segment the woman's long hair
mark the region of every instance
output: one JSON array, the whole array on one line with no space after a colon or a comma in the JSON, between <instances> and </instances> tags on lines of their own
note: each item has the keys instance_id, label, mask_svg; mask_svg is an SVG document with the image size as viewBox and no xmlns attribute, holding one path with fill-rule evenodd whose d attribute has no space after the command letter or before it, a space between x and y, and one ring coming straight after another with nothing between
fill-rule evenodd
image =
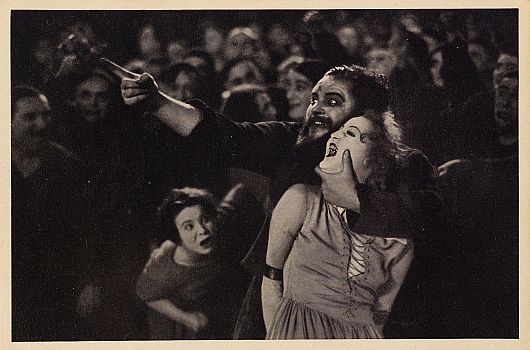
<instances>
[{"instance_id":1,"label":"woman's long hair","mask_svg":"<svg viewBox=\"0 0 530 350\"><path fill-rule=\"evenodd\" d=\"M417 150L408 146L402 142L403 134L402 129L392 113L388 111L382 112L376 112L369 110L362 116L372 122L379 132L372 136L369 136L371 142L375 144L371 153L367 160L368 164L372 169L371 173L367 180L367 184L375 189L382 190L386 188L390 181L390 177L394 175L398 169L400 169L410 153Z\"/></svg>"}]
</instances>

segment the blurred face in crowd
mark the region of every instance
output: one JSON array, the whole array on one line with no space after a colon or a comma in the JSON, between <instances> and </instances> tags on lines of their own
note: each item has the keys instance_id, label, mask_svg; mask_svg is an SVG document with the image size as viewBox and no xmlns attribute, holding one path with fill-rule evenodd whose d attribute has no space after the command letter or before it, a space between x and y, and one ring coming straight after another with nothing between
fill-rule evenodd
<instances>
[{"instance_id":1,"label":"blurred face in crowd","mask_svg":"<svg viewBox=\"0 0 530 350\"><path fill-rule=\"evenodd\" d=\"M198 69L203 75L207 75L210 71L214 69L214 67L211 67L207 61L203 58L199 56L192 56L194 55L186 57L182 62L187 63Z\"/></svg>"},{"instance_id":2,"label":"blurred face in crowd","mask_svg":"<svg viewBox=\"0 0 530 350\"><path fill-rule=\"evenodd\" d=\"M340 43L346 50L350 55L354 54L356 52L358 44L358 34L355 28L351 26L342 26L337 33L337 36Z\"/></svg>"},{"instance_id":3,"label":"blurred face in crowd","mask_svg":"<svg viewBox=\"0 0 530 350\"><path fill-rule=\"evenodd\" d=\"M330 133L338 129L347 120L352 117L355 105L355 100L350 91L351 85L349 82L329 76L324 76L315 86L312 90L310 104L307 110L303 125L297 139L297 145L301 145L307 143L329 136Z\"/></svg>"},{"instance_id":4,"label":"blurred face in crowd","mask_svg":"<svg viewBox=\"0 0 530 350\"><path fill-rule=\"evenodd\" d=\"M225 55L227 60L231 60L239 58L245 58L252 57L256 53L256 49L254 39L242 32L238 32L238 33L231 35L228 39L225 46Z\"/></svg>"},{"instance_id":5,"label":"blurred face in crowd","mask_svg":"<svg viewBox=\"0 0 530 350\"><path fill-rule=\"evenodd\" d=\"M364 183L370 174L369 157L371 155L376 144L373 140L377 134L377 127L368 119L364 117L355 117L350 119L338 130L333 133L327 143L326 155L319 166L322 171L330 174L341 172L343 168L342 156L345 151L349 150L354 170L358 178L359 182Z\"/></svg>"},{"instance_id":6,"label":"blurred face in crowd","mask_svg":"<svg viewBox=\"0 0 530 350\"><path fill-rule=\"evenodd\" d=\"M76 87L75 96L75 104L81 117L90 123L94 123L106 119L112 111L113 103L111 96L111 85L105 78L94 76L85 80Z\"/></svg>"},{"instance_id":7,"label":"blurred face in crowd","mask_svg":"<svg viewBox=\"0 0 530 350\"><path fill-rule=\"evenodd\" d=\"M32 50L32 55L36 62L43 66L47 68L52 69L53 62L53 58L55 54L55 50L51 42L47 39L43 39L38 41L34 48Z\"/></svg>"},{"instance_id":8,"label":"blurred face in crowd","mask_svg":"<svg viewBox=\"0 0 530 350\"><path fill-rule=\"evenodd\" d=\"M286 90L286 95L289 106L289 118L295 121L299 121L303 120L310 102L313 85L310 80L300 73L292 69L289 69L285 77L282 81L282 85Z\"/></svg>"},{"instance_id":9,"label":"blurred face in crowd","mask_svg":"<svg viewBox=\"0 0 530 350\"><path fill-rule=\"evenodd\" d=\"M412 14L406 14L399 19L401 24L409 31L416 34L420 34L422 33L422 29L420 24L417 18Z\"/></svg>"},{"instance_id":10,"label":"blurred face in crowd","mask_svg":"<svg viewBox=\"0 0 530 350\"><path fill-rule=\"evenodd\" d=\"M391 50L385 49L371 49L366 56L368 68L372 69L381 74L385 75L387 78L390 77L395 68L397 64L397 58Z\"/></svg>"},{"instance_id":11,"label":"blurred face in crowd","mask_svg":"<svg viewBox=\"0 0 530 350\"><path fill-rule=\"evenodd\" d=\"M166 64L161 62L157 60L153 60L148 62L147 63L144 67L144 72L151 74L157 81L160 80L162 73L166 67Z\"/></svg>"},{"instance_id":12,"label":"blurred face in crowd","mask_svg":"<svg viewBox=\"0 0 530 350\"><path fill-rule=\"evenodd\" d=\"M468 53L470 57L478 72L483 72L488 69L488 63L490 59L488 54L483 46L476 43L470 43L468 46Z\"/></svg>"},{"instance_id":13,"label":"blurred face in crowd","mask_svg":"<svg viewBox=\"0 0 530 350\"><path fill-rule=\"evenodd\" d=\"M256 105L257 105L261 115L263 116L264 121L271 121L276 120L277 114L277 110L273 103L273 102L269 94L265 92L263 92L256 95L255 99Z\"/></svg>"},{"instance_id":14,"label":"blurred face in crowd","mask_svg":"<svg viewBox=\"0 0 530 350\"><path fill-rule=\"evenodd\" d=\"M219 30L213 27L209 27L204 30L203 46L206 52L213 54L219 53L222 49L224 40L223 35Z\"/></svg>"},{"instance_id":15,"label":"blurred face in crowd","mask_svg":"<svg viewBox=\"0 0 530 350\"><path fill-rule=\"evenodd\" d=\"M518 79L513 77L503 77L495 88L495 100L494 119L499 128L507 132L512 132L517 130L518 124Z\"/></svg>"},{"instance_id":16,"label":"blurred face in crowd","mask_svg":"<svg viewBox=\"0 0 530 350\"><path fill-rule=\"evenodd\" d=\"M11 134L13 145L18 148L22 147L28 150L37 151L42 148L45 142L46 131L49 125L51 108L44 94L38 97L25 97L18 99L14 107L14 113L11 122Z\"/></svg>"},{"instance_id":17,"label":"blurred face in crowd","mask_svg":"<svg viewBox=\"0 0 530 350\"><path fill-rule=\"evenodd\" d=\"M142 28L139 34L138 39L138 47L140 52L143 57L148 58L154 58L159 56L162 48L162 44L158 40L154 28L151 26L147 26Z\"/></svg>"},{"instance_id":18,"label":"blurred face in crowd","mask_svg":"<svg viewBox=\"0 0 530 350\"><path fill-rule=\"evenodd\" d=\"M440 88L443 88L444 84L444 82L441 76L441 68L443 64L443 60L442 55L440 51L438 51L432 55L432 60L433 62L430 71L435 85Z\"/></svg>"},{"instance_id":19,"label":"blurred face in crowd","mask_svg":"<svg viewBox=\"0 0 530 350\"><path fill-rule=\"evenodd\" d=\"M182 101L186 101L198 97L199 85L199 79L196 73L184 71L181 71L176 77L173 85L171 89L170 96Z\"/></svg>"},{"instance_id":20,"label":"blurred face in crowd","mask_svg":"<svg viewBox=\"0 0 530 350\"><path fill-rule=\"evenodd\" d=\"M180 62L184 57L185 56L186 48L184 44L178 41L173 41L168 44L166 49L167 55L167 56L170 60L173 63Z\"/></svg>"},{"instance_id":21,"label":"blurred face in crowd","mask_svg":"<svg viewBox=\"0 0 530 350\"><path fill-rule=\"evenodd\" d=\"M270 45L269 47L271 51L279 55L284 56L289 54L290 48L293 44L293 39L292 41L291 35L287 28L283 25L275 22L269 30L267 35L267 39Z\"/></svg>"},{"instance_id":22,"label":"blurred face in crowd","mask_svg":"<svg viewBox=\"0 0 530 350\"><path fill-rule=\"evenodd\" d=\"M518 70L518 58L515 56L506 53L502 53L498 58L494 69L493 74L494 85L498 85L503 76L510 72L514 72Z\"/></svg>"},{"instance_id":23,"label":"blurred face in crowd","mask_svg":"<svg viewBox=\"0 0 530 350\"><path fill-rule=\"evenodd\" d=\"M263 77L259 71L251 62L244 61L237 64L229 71L225 85L225 89L228 90L240 85L247 84L262 84L264 81Z\"/></svg>"},{"instance_id":24,"label":"blurred face in crowd","mask_svg":"<svg viewBox=\"0 0 530 350\"><path fill-rule=\"evenodd\" d=\"M191 256L203 256L211 253L215 246L215 236L217 229L213 219L205 214L204 211L200 205L193 205L195 206L186 207L175 216L175 224L181 239L181 245Z\"/></svg>"},{"instance_id":25,"label":"blurred face in crowd","mask_svg":"<svg viewBox=\"0 0 530 350\"><path fill-rule=\"evenodd\" d=\"M397 23L393 23L392 28L391 35L388 41L388 47L392 49L394 53L398 56L398 60L402 65L405 60L406 51L407 49L406 32L403 26Z\"/></svg>"}]
</instances>

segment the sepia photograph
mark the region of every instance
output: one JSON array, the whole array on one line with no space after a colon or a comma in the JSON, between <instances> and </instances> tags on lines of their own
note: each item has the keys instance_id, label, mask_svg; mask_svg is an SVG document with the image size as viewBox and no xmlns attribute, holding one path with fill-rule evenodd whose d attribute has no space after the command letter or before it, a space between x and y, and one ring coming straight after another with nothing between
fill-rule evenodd
<instances>
[{"instance_id":1,"label":"sepia photograph","mask_svg":"<svg viewBox=\"0 0 530 350\"><path fill-rule=\"evenodd\" d=\"M11 108L10 143L3 151L6 171L5 224L1 240L7 266L2 293L2 337L13 349L39 344L70 346L116 342L121 346L196 346L220 348L287 345L273 340L375 340L379 346L424 340L480 341L493 348L530 346L527 335L528 280L520 278L528 267L527 237L523 238L526 181L519 156L528 145L527 135L519 134L520 78L528 89L527 65L519 72L520 47L529 33L517 1L510 6L458 6L354 8L354 4L333 7L208 8L110 8L12 7L1 14L8 21L2 34L8 82L1 104ZM307 347L320 349L329 343L309 342ZM344 342L341 349L359 345ZM204 340L229 340L222 344Z\"/></svg>"}]
</instances>

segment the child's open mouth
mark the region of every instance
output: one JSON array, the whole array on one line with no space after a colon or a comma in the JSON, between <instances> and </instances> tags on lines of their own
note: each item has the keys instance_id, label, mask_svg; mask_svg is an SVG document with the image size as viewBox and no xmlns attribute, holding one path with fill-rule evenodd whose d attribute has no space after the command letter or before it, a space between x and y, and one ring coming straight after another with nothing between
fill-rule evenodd
<instances>
[{"instance_id":1,"label":"child's open mouth","mask_svg":"<svg viewBox=\"0 0 530 350\"><path fill-rule=\"evenodd\" d=\"M202 248L208 248L212 246L213 242L213 238L211 236L202 240L199 244Z\"/></svg>"}]
</instances>

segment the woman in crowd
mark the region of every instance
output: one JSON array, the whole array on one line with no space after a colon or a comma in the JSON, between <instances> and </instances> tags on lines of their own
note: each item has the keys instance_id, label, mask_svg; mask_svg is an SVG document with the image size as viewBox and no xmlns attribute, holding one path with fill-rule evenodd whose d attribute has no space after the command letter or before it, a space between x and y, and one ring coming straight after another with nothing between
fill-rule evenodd
<instances>
[{"instance_id":1,"label":"woman in crowd","mask_svg":"<svg viewBox=\"0 0 530 350\"><path fill-rule=\"evenodd\" d=\"M240 186L236 186L227 195L219 206L213 195L205 190L192 188L174 189L163 201L159 209L160 229L167 239L159 248L154 250L137 282L136 288L137 294L148 306L157 312L150 319L151 339L230 339L244 285L238 281L243 277L238 265L244 245L245 238L234 233L243 231L231 226L243 207L255 209L244 195Z\"/></svg>"},{"instance_id":2,"label":"woman in crowd","mask_svg":"<svg viewBox=\"0 0 530 350\"><path fill-rule=\"evenodd\" d=\"M282 87L286 90L286 95L289 106L288 116L290 121L302 121L304 117L311 98L311 91L313 87L318 81L332 66L322 61L308 59L300 63L294 62L286 67L280 74L283 77L280 82Z\"/></svg>"},{"instance_id":3,"label":"woman in crowd","mask_svg":"<svg viewBox=\"0 0 530 350\"><path fill-rule=\"evenodd\" d=\"M225 92L225 100L222 109L223 114L235 121L240 122L259 122L276 120L278 115L278 110L273 100L268 88L260 85L252 85L246 84L235 87L231 90Z\"/></svg>"},{"instance_id":4,"label":"woman in crowd","mask_svg":"<svg viewBox=\"0 0 530 350\"><path fill-rule=\"evenodd\" d=\"M168 67L165 71L160 80L162 84L162 88L166 89L168 95L174 98L185 101L196 98L207 100L209 96L208 93L209 84L206 84L206 80L197 68L188 63L177 63Z\"/></svg>"},{"instance_id":5,"label":"woman in crowd","mask_svg":"<svg viewBox=\"0 0 530 350\"><path fill-rule=\"evenodd\" d=\"M266 82L265 76L256 63L250 59L237 59L228 63L220 74L220 81L225 90L229 90L237 86L245 84L265 84Z\"/></svg>"},{"instance_id":6,"label":"woman in crowd","mask_svg":"<svg viewBox=\"0 0 530 350\"><path fill-rule=\"evenodd\" d=\"M413 256L413 244L410 238L395 238L377 237L357 233L355 225L359 215L326 201L320 187L298 184L291 187L284 195L275 209L272 217L267 255L267 270L262 284L263 310L268 339L331 338L381 338L383 326L406 275ZM353 166L358 196L361 201L364 189L376 183L388 183L394 180L394 169L413 152L400 142L400 129L390 113L367 113L363 116L350 118L341 129L333 133L327 144L326 156L319 165L321 172L338 173L345 167ZM318 102L312 101L312 107L316 109ZM374 226L374 234L378 229Z\"/></svg>"}]
</instances>

